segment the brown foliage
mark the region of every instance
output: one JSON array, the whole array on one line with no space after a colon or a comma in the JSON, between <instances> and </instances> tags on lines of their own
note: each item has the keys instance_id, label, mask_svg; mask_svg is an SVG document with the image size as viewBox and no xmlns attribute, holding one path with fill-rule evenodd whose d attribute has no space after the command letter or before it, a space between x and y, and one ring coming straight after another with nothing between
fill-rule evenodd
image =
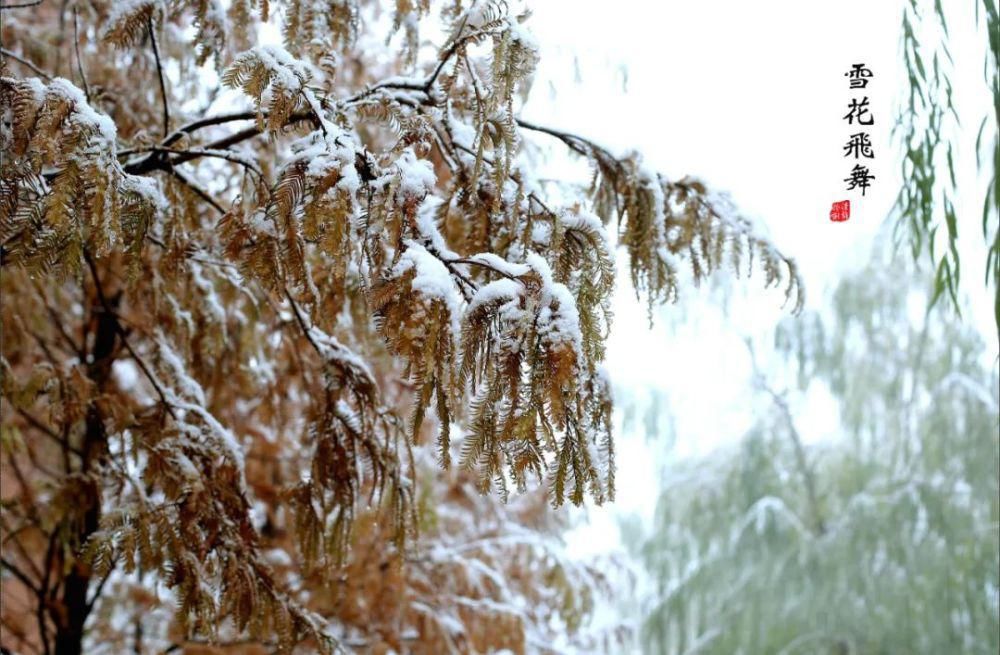
<instances>
[{"instance_id":1,"label":"brown foliage","mask_svg":"<svg viewBox=\"0 0 1000 655\"><path fill-rule=\"evenodd\" d=\"M226 13L212 0L95 1L4 11L0 96L6 112L0 185L3 315L3 645L40 653L183 652L467 652L547 650L556 630L597 649L583 627L602 576L560 555L550 505L614 499L610 388L601 367L615 276L612 230L628 256L633 283L654 302L676 297L680 262L686 262L696 283L717 269L741 270L756 255L769 285L786 281L789 298L800 292L794 266L699 181L666 181L632 156L620 158L584 138L517 118L518 97L538 60L522 23L505 2L447 3L441 14L451 31L432 61L421 61L419 29L430 3L398 1L392 23L404 35L402 49L371 53L357 44L381 12L358 2L234 0ZM551 209L537 171L521 156L526 134L553 137L594 166L592 188ZM280 26L284 45L255 46L262 23ZM510 484L521 492L506 505L486 493L495 486L506 503ZM424 444L432 415L438 432L436 448ZM220 71L221 88L209 89L210 64Z\"/></svg>"}]
</instances>

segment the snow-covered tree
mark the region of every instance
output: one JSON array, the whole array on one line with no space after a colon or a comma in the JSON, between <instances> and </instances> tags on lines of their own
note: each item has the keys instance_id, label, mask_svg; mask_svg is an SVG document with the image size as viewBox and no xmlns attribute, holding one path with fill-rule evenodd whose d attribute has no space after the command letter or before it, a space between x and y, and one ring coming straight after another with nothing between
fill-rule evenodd
<instances>
[{"instance_id":1,"label":"snow-covered tree","mask_svg":"<svg viewBox=\"0 0 1000 655\"><path fill-rule=\"evenodd\" d=\"M780 328L778 344L797 366L801 392L823 384L836 400L841 430L836 438L822 442L802 429L804 416L794 410L797 393L785 393L762 378L761 395L768 407L741 444L708 459L677 465L667 477L652 531L634 542L655 583L642 637L647 652L746 654L995 653L1000 646L1000 391L995 361L979 334L949 314L930 315L924 279L913 275L912 265L898 257L892 264L880 260L842 282L835 293L832 317L809 314Z\"/></svg>"},{"instance_id":2,"label":"snow-covered tree","mask_svg":"<svg viewBox=\"0 0 1000 655\"><path fill-rule=\"evenodd\" d=\"M397 0L389 10L361 0L72 0L65 2L5 2L2 11L3 164L0 184L3 314L3 544L5 648L45 653L172 652L205 643L312 653L352 647L377 653L557 650L578 631L601 576L565 559L550 538L560 522L546 506L614 498L614 461L609 386L602 364L617 245L626 250L633 285L654 304L676 297L680 266L697 282L722 267L740 273L756 267L798 307L801 292L795 268L720 196L695 179L666 180L634 154L620 156L584 137L518 117L538 55L524 12L510 2ZM592 179L551 181L531 152L553 145L566 148L592 167ZM505 506L511 488L523 493Z\"/></svg>"}]
</instances>

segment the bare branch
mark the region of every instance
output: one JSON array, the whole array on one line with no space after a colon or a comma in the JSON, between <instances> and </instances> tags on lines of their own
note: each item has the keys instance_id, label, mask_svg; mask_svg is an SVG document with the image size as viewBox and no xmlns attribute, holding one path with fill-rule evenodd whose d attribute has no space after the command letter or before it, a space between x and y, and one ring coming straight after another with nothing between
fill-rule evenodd
<instances>
[{"instance_id":1,"label":"bare branch","mask_svg":"<svg viewBox=\"0 0 1000 655\"><path fill-rule=\"evenodd\" d=\"M91 102L91 95L89 86L82 62L79 46L79 30L78 9L75 4L73 8L74 18L74 49L76 57L78 70L88 104Z\"/></svg>"},{"instance_id":2,"label":"bare branch","mask_svg":"<svg viewBox=\"0 0 1000 655\"><path fill-rule=\"evenodd\" d=\"M162 103L163 123L163 134L165 139L169 131L169 124L170 120L169 116L168 101L166 91L164 75L155 33L151 16L147 21L147 27L155 59L158 75Z\"/></svg>"},{"instance_id":3,"label":"bare branch","mask_svg":"<svg viewBox=\"0 0 1000 655\"><path fill-rule=\"evenodd\" d=\"M40 588L22 571L8 559L0 557L0 564L9 571L23 584L37 595L40 595Z\"/></svg>"},{"instance_id":4,"label":"bare branch","mask_svg":"<svg viewBox=\"0 0 1000 655\"><path fill-rule=\"evenodd\" d=\"M144 375L153 387L167 411L173 419L177 420L172 405L167 398L158 381L144 361L129 343L127 336L118 319L118 315L111 306L104 293L94 260L89 253L85 251L84 257L95 283L98 297L103 309L113 318L114 327L123 345L129 352Z\"/></svg>"},{"instance_id":5,"label":"bare branch","mask_svg":"<svg viewBox=\"0 0 1000 655\"><path fill-rule=\"evenodd\" d=\"M225 214L226 210L209 194L185 175L179 171L171 167L168 172L176 179L192 191L221 214Z\"/></svg>"},{"instance_id":6,"label":"bare branch","mask_svg":"<svg viewBox=\"0 0 1000 655\"><path fill-rule=\"evenodd\" d=\"M39 5L45 0L34 0L34 1L15 4L8 4L0 5L0 10L4 10L34 7Z\"/></svg>"},{"instance_id":7,"label":"bare branch","mask_svg":"<svg viewBox=\"0 0 1000 655\"><path fill-rule=\"evenodd\" d=\"M38 75L49 81L54 80L53 76L47 73L35 64L19 55L9 50L0 47L0 52L5 56L15 60L28 68Z\"/></svg>"}]
</instances>

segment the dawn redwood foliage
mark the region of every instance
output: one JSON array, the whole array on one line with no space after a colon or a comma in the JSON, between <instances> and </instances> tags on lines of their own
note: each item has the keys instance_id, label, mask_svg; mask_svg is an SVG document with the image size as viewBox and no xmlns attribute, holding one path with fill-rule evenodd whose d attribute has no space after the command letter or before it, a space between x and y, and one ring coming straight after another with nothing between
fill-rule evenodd
<instances>
[{"instance_id":1,"label":"dawn redwood foliage","mask_svg":"<svg viewBox=\"0 0 1000 655\"><path fill-rule=\"evenodd\" d=\"M555 505L614 499L610 385L602 367L617 247L623 248L634 287L652 303L674 299L680 279L699 281L718 269L763 271L767 285L783 285L796 307L802 302L797 270L720 197L692 178L670 180L583 137L518 117L539 54L525 12L506 2L397 2L387 8L356 0L124 0L4 4L0 96L4 113L0 212L3 308L3 490L4 643L38 653L172 652L205 643L271 651L468 652L558 649L553 629L577 630L600 576L562 559L540 535L557 523L536 487ZM529 151L548 141L589 162L590 184L552 181Z\"/></svg>"}]
</instances>

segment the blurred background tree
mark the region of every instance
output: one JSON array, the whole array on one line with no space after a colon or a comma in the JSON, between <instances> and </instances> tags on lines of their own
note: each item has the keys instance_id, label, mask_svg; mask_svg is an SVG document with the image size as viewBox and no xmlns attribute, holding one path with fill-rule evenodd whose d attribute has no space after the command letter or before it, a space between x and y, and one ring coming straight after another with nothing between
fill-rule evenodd
<instances>
[{"instance_id":1,"label":"blurred background tree","mask_svg":"<svg viewBox=\"0 0 1000 655\"><path fill-rule=\"evenodd\" d=\"M811 313L781 326L776 343L796 369L797 390L775 390L761 372L758 385L768 408L741 442L706 459L675 464L667 473L653 528L646 533L634 524L627 526L626 543L638 543L637 553L654 578L653 602L642 630L644 652L669 653L995 653L1000 647L1000 452L998 448L998 377L980 336L954 317L930 318L921 275L887 256L878 256L868 268L844 280L834 294L832 316ZM788 399L814 385L825 385L838 401L841 437L819 442L800 432Z\"/></svg>"}]
</instances>

